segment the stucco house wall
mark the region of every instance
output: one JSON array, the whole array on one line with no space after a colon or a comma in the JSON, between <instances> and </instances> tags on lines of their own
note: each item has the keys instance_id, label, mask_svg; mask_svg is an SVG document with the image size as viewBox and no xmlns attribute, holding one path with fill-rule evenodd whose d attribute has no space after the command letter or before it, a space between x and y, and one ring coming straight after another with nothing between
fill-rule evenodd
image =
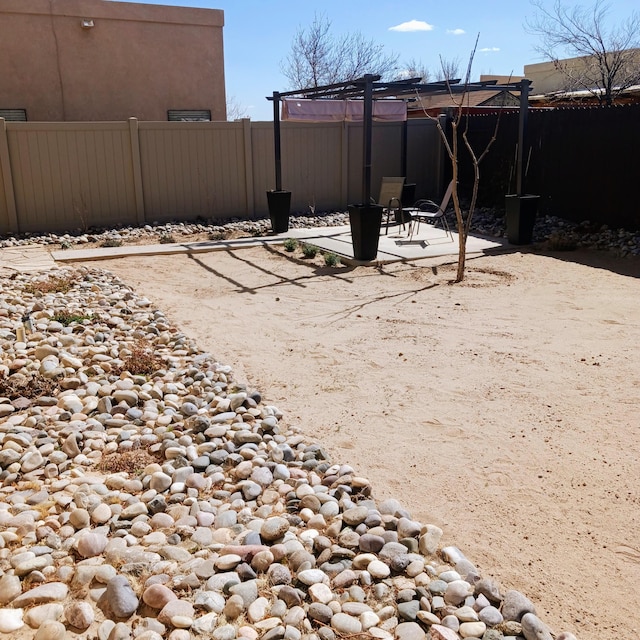
<instances>
[{"instance_id":1,"label":"stucco house wall","mask_svg":"<svg viewBox=\"0 0 640 640\"><path fill-rule=\"evenodd\" d=\"M0 109L26 108L29 121L113 121L135 117L141 120L167 120L168 109L210 110L212 120L226 120L226 104L224 82L223 36L224 15L221 10L151 5L103 0L1 0L0 13Z\"/></svg>"}]
</instances>

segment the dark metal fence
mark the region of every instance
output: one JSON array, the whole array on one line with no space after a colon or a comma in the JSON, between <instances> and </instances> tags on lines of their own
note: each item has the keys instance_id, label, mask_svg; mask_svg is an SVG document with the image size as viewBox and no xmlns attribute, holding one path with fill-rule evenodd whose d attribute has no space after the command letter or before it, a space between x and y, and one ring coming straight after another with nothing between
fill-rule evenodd
<instances>
[{"instance_id":1,"label":"dark metal fence","mask_svg":"<svg viewBox=\"0 0 640 640\"><path fill-rule=\"evenodd\" d=\"M524 154L527 159L526 192L540 195L540 213L560 216L578 222L585 221L633 230L640 229L640 201L637 194L640 183L640 104L608 107L542 109L530 111L528 143ZM479 206L504 207L504 194L515 193L515 163L518 134L518 113L504 113L501 117L496 141L480 166ZM478 152L483 149L493 132L497 115L469 115L469 140ZM470 192L473 182L473 169L466 150L460 147L460 184L462 192Z\"/></svg>"}]
</instances>

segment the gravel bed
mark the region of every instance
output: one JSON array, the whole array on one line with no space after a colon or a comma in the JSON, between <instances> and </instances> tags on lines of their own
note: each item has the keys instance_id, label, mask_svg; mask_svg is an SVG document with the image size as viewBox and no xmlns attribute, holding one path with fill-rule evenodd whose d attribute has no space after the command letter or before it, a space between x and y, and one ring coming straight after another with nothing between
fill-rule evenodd
<instances>
[{"instance_id":1,"label":"gravel bed","mask_svg":"<svg viewBox=\"0 0 640 640\"><path fill-rule=\"evenodd\" d=\"M97 229L86 232L59 234L25 234L18 236L0 236L0 248L28 244L58 245L64 248L79 248L90 243L115 246L121 244L147 242L151 244L174 241L178 242L186 236L205 236L210 239L223 239L232 234L244 236L264 236L272 232L269 218L242 220L234 218L213 223L195 222L156 224L139 227L124 227L116 229ZM539 216L535 224L533 239L535 243L542 243L551 250L567 250L582 248L613 251L619 256L640 255L640 233L619 229L611 229L606 225L595 225L587 221L576 223L554 216ZM477 209L472 222L472 232L492 237L506 237L504 212L485 208ZM349 224L348 212L322 212L312 215L296 213L290 216L290 228L305 228L339 226ZM455 225L455 215L450 210L447 214L450 224Z\"/></svg>"}]
</instances>

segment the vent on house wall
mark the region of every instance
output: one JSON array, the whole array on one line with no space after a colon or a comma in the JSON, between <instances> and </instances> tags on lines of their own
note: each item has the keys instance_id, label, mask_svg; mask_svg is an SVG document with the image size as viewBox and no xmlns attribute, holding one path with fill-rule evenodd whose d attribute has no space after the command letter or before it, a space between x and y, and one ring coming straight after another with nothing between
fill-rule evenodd
<instances>
[{"instance_id":1,"label":"vent on house wall","mask_svg":"<svg viewBox=\"0 0 640 640\"><path fill-rule=\"evenodd\" d=\"M0 117L4 118L6 121L25 122L27 121L26 109L4 109L0 108Z\"/></svg>"},{"instance_id":2,"label":"vent on house wall","mask_svg":"<svg viewBox=\"0 0 640 640\"><path fill-rule=\"evenodd\" d=\"M171 121L211 121L211 110L168 110L168 120Z\"/></svg>"}]
</instances>

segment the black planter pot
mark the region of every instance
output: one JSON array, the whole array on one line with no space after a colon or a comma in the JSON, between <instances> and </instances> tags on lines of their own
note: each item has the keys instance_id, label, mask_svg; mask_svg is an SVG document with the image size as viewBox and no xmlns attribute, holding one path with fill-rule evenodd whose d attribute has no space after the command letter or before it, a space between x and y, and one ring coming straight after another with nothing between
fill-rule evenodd
<instances>
[{"instance_id":1,"label":"black planter pot","mask_svg":"<svg viewBox=\"0 0 640 640\"><path fill-rule=\"evenodd\" d=\"M283 233L287 231L289 227L289 219L291 196L291 192L283 190L272 190L267 192L267 196L268 206L272 229L274 233Z\"/></svg>"},{"instance_id":2,"label":"black planter pot","mask_svg":"<svg viewBox=\"0 0 640 640\"><path fill-rule=\"evenodd\" d=\"M354 259L358 260L367 261L375 260L377 256L378 246L382 217L383 207L375 204L355 204L348 207L354 255Z\"/></svg>"},{"instance_id":3,"label":"black planter pot","mask_svg":"<svg viewBox=\"0 0 640 640\"><path fill-rule=\"evenodd\" d=\"M531 244L533 237L533 230L537 213L539 199L539 195L523 195L511 194L505 196L506 222L507 239L510 244L518 245Z\"/></svg>"}]
</instances>

